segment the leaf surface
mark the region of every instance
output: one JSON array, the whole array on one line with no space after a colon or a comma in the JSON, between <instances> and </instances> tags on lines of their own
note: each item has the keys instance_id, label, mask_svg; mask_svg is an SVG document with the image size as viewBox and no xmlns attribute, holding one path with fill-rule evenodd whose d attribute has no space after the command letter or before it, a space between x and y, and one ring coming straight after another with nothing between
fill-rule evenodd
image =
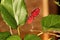
<instances>
[{"instance_id":1,"label":"leaf surface","mask_svg":"<svg viewBox=\"0 0 60 40\"><path fill-rule=\"evenodd\" d=\"M55 29L60 29L60 15L48 15L50 16L43 17L41 22L42 24L43 31L44 30L48 30L53 29L57 30Z\"/></svg>"},{"instance_id":2,"label":"leaf surface","mask_svg":"<svg viewBox=\"0 0 60 40\"><path fill-rule=\"evenodd\" d=\"M6 40L11 34L8 32L0 32L0 40Z\"/></svg>"},{"instance_id":3,"label":"leaf surface","mask_svg":"<svg viewBox=\"0 0 60 40\"><path fill-rule=\"evenodd\" d=\"M21 39L18 35L15 35L8 37L7 40L21 40Z\"/></svg>"},{"instance_id":4,"label":"leaf surface","mask_svg":"<svg viewBox=\"0 0 60 40\"><path fill-rule=\"evenodd\" d=\"M8 25L13 28L17 28L17 26L22 25L24 25L26 21L27 17L27 11L26 6L24 0L1 0L0 9L1 14L3 19L6 23Z\"/></svg>"},{"instance_id":5,"label":"leaf surface","mask_svg":"<svg viewBox=\"0 0 60 40\"><path fill-rule=\"evenodd\" d=\"M29 34L25 36L24 40L41 40L41 38L36 35L30 34Z\"/></svg>"}]
</instances>

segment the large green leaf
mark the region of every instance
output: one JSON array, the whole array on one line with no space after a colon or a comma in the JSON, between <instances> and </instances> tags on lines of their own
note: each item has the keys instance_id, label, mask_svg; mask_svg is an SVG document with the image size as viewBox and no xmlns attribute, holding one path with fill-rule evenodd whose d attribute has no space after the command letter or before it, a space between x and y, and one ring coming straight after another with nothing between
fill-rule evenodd
<instances>
[{"instance_id":1,"label":"large green leaf","mask_svg":"<svg viewBox=\"0 0 60 40\"><path fill-rule=\"evenodd\" d=\"M43 17L41 22L42 24L42 25L43 30L47 31L45 30L56 29L54 30L59 29L60 29L60 25L59 27L60 23L60 15L48 15L50 16Z\"/></svg>"},{"instance_id":2,"label":"large green leaf","mask_svg":"<svg viewBox=\"0 0 60 40\"><path fill-rule=\"evenodd\" d=\"M0 40L6 40L11 34L8 32L0 32Z\"/></svg>"},{"instance_id":3,"label":"large green leaf","mask_svg":"<svg viewBox=\"0 0 60 40\"><path fill-rule=\"evenodd\" d=\"M11 27L15 29L16 27L17 29L17 24L15 20L10 14L8 11L8 10L5 9L4 6L1 5L0 10L1 8L1 14L3 19L6 23L7 25L8 23L9 27Z\"/></svg>"},{"instance_id":4,"label":"large green leaf","mask_svg":"<svg viewBox=\"0 0 60 40\"><path fill-rule=\"evenodd\" d=\"M24 0L2 0L1 3L1 5L5 6L4 7L13 18L14 16L14 18L16 21L17 25L24 25L26 21L27 16L27 12L26 7Z\"/></svg>"},{"instance_id":5,"label":"large green leaf","mask_svg":"<svg viewBox=\"0 0 60 40\"><path fill-rule=\"evenodd\" d=\"M41 38L36 35L30 34L29 34L25 36L24 40L41 40Z\"/></svg>"},{"instance_id":6,"label":"large green leaf","mask_svg":"<svg viewBox=\"0 0 60 40\"><path fill-rule=\"evenodd\" d=\"M7 40L21 40L21 39L18 35L15 35L8 37Z\"/></svg>"},{"instance_id":7,"label":"large green leaf","mask_svg":"<svg viewBox=\"0 0 60 40\"><path fill-rule=\"evenodd\" d=\"M60 31L60 23L56 23L58 24L51 26L49 30L50 30L53 31L51 30L56 31ZM51 29L51 27L52 27L52 28Z\"/></svg>"}]
</instances>

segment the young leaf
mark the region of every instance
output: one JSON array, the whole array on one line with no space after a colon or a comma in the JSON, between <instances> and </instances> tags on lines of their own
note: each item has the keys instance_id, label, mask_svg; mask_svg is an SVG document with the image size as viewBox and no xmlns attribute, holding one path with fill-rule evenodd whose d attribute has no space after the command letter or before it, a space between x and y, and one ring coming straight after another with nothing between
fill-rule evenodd
<instances>
[{"instance_id":1,"label":"young leaf","mask_svg":"<svg viewBox=\"0 0 60 40\"><path fill-rule=\"evenodd\" d=\"M1 5L1 6L0 10L1 8L1 14L4 21L11 27L15 29L16 27L17 29L17 24L15 20L10 14L7 9L3 8L5 7Z\"/></svg>"},{"instance_id":2,"label":"young leaf","mask_svg":"<svg viewBox=\"0 0 60 40\"><path fill-rule=\"evenodd\" d=\"M25 40L41 40L40 37L36 36L38 35L28 34L30 35L26 35L24 39Z\"/></svg>"},{"instance_id":3,"label":"young leaf","mask_svg":"<svg viewBox=\"0 0 60 40\"><path fill-rule=\"evenodd\" d=\"M8 37L7 40L21 40L21 39L18 35L15 35Z\"/></svg>"},{"instance_id":4,"label":"young leaf","mask_svg":"<svg viewBox=\"0 0 60 40\"><path fill-rule=\"evenodd\" d=\"M21 12L21 1L23 0L14 0L13 3L13 7L14 17L17 23L18 26L20 24L18 23L22 20L19 21L19 16Z\"/></svg>"},{"instance_id":5,"label":"young leaf","mask_svg":"<svg viewBox=\"0 0 60 40\"><path fill-rule=\"evenodd\" d=\"M0 40L6 40L11 34L8 32L0 32Z\"/></svg>"},{"instance_id":6,"label":"young leaf","mask_svg":"<svg viewBox=\"0 0 60 40\"><path fill-rule=\"evenodd\" d=\"M24 0L14 0L13 4L13 8L15 19L17 23L17 25L24 25L26 21L27 16L27 12L26 7Z\"/></svg>"},{"instance_id":7,"label":"young leaf","mask_svg":"<svg viewBox=\"0 0 60 40\"><path fill-rule=\"evenodd\" d=\"M20 10L21 13L19 15L19 23L20 25L24 25L26 21L27 17L27 13L26 6L24 0L22 0L21 3L21 12Z\"/></svg>"},{"instance_id":8,"label":"young leaf","mask_svg":"<svg viewBox=\"0 0 60 40\"><path fill-rule=\"evenodd\" d=\"M60 24L60 15L49 15L49 16L42 18L41 24L42 23L43 30L46 30L44 31L51 29L55 29L60 28L59 26L57 27L56 25Z\"/></svg>"}]
</instances>

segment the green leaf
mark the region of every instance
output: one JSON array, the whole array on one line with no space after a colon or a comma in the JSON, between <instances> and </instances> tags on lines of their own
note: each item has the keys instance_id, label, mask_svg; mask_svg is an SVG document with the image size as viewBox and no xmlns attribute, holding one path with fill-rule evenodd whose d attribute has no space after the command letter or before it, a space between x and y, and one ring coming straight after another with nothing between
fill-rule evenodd
<instances>
[{"instance_id":1,"label":"green leaf","mask_svg":"<svg viewBox=\"0 0 60 40\"><path fill-rule=\"evenodd\" d=\"M8 37L7 40L21 40L21 39L18 35L15 35Z\"/></svg>"},{"instance_id":2,"label":"green leaf","mask_svg":"<svg viewBox=\"0 0 60 40\"><path fill-rule=\"evenodd\" d=\"M24 39L25 40L41 40L40 37L36 36L38 35L28 34L30 35L26 35Z\"/></svg>"},{"instance_id":3,"label":"green leaf","mask_svg":"<svg viewBox=\"0 0 60 40\"><path fill-rule=\"evenodd\" d=\"M1 12L1 3L0 5L0 14Z\"/></svg>"},{"instance_id":4,"label":"green leaf","mask_svg":"<svg viewBox=\"0 0 60 40\"><path fill-rule=\"evenodd\" d=\"M59 29L60 28L59 23L60 25L60 15L48 15L50 16L43 17L41 22L42 24L42 25L43 30L47 31L45 30L55 29Z\"/></svg>"},{"instance_id":5,"label":"green leaf","mask_svg":"<svg viewBox=\"0 0 60 40\"><path fill-rule=\"evenodd\" d=\"M27 15L27 11L26 6L24 0L2 0L1 3L1 4L8 12L8 14L12 16L16 21L17 25L24 25L26 21ZM5 20L5 19L4 18L4 20ZM7 22L6 21L6 23L7 23Z\"/></svg>"},{"instance_id":6,"label":"green leaf","mask_svg":"<svg viewBox=\"0 0 60 40\"><path fill-rule=\"evenodd\" d=\"M1 14L3 19L6 23L7 24L11 27L15 29L17 28L17 24L15 20L10 14L8 11L8 10L5 9L4 6L1 5L1 9L0 7L1 11Z\"/></svg>"},{"instance_id":7,"label":"green leaf","mask_svg":"<svg viewBox=\"0 0 60 40\"><path fill-rule=\"evenodd\" d=\"M13 10L15 19L17 23L18 26L20 24L18 23L22 20L19 21L19 17L21 13L21 1L23 0L14 0L13 3Z\"/></svg>"},{"instance_id":8,"label":"green leaf","mask_svg":"<svg viewBox=\"0 0 60 40\"><path fill-rule=\"evenodd\" d=\"M13 2L12 4L13 0L2 0L1 3L10 14L14 17L13 8Z\"/></svg>"},{"instance_id":9,"label":"green leaf","mask_svg":"<svg viewBox=\"0 0 60 40\"><path fill-rule=\"evenodd\" d=\"M26 6L24 0L16 0L18 1L15 0L13 4L13 8L15 17L17 24L18 25L24 25L26 21L27 15L27 11Z\"/></svg>"},{"instance_id":10,"label":"green leaf","mask_svg":"<svg viewBox=\"0 0 60 40\"><path fill-rule=\"evenodd\" d=\"M6 40L11 34L8 32L0 32L0 40Z\"/></svg>"},{"instance_id":11,"label":"green leaf","mask_svg":"<svg viewBox=\"0 0 60 40\"><path fill-rule=\"evenodd\" d=\"M21 5L21 11L19 12L21 12L19 16L19 23L20 25L24 25L26 21L27 17L27 13L26 6L24 0L22 0Z\"/></svg>"},{"instance_id":12,"label":"green leaf","mask_svg":"<svg viewBox=\"0 0 60 40\"><path fill-rule=\"evenodd\" d=\"M53 27L49 29L49 30L53 31L51 30L56 31L60 31L60 23L55 24L57 25L50 26Z\"/></svg>"}]
</instances>

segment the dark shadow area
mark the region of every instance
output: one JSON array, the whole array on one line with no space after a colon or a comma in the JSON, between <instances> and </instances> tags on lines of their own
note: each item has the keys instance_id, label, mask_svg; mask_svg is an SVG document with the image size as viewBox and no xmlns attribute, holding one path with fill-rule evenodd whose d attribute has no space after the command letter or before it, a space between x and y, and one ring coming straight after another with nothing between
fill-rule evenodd
<instances>
[{"instance_id":1,"label":"dark shadow area","mask_svg":"<svg viewBox=\"0 0 60 40\"><path fill-rule=\"evenodd\" d=\"M49 0L49 14L56 14L60 15L60 6L57 5L53 2L56 1L60 3L60 1L58 0Z\"/></svg>"},{"instance_id":2,"label":"dark shadow area","mask_svg":"<svg viewBox=\"0 0 60 40\"><path fill-rule=\"evenodd\" d=\"M57 37L56 40L60 40L60 37ZM55 33L58 35L60 35L60 33Z\"/></svg>"},{"instance_id":3,"label":"dark shadow area","mask_svg":"<svg viewBox=\"0 0 60 40\"><path fill-rule=\"evenodd\" d=\"M1 0L0 0L0 4L1 2Z\"/></svg>"},{"instance_id":4,"label":"dark shadow area","mask_svg":"<svg viewBox=\"0 0 60 40\"><path fill-rule=\"evenodd\" d=\"M58 8L56 4L53 2L56 0L49 0L49 14L57 14L58 12Z\"/></svg>"},{"instance_id":5,"label":"dark shadow area","mask_svg":"<svg viewBox=\"0 0 60 40\"><path fill-rule=\"evenodd\" d=\"M58 6L58 15L60 15L60 6Z\"/></svg>"}]
</instances>

